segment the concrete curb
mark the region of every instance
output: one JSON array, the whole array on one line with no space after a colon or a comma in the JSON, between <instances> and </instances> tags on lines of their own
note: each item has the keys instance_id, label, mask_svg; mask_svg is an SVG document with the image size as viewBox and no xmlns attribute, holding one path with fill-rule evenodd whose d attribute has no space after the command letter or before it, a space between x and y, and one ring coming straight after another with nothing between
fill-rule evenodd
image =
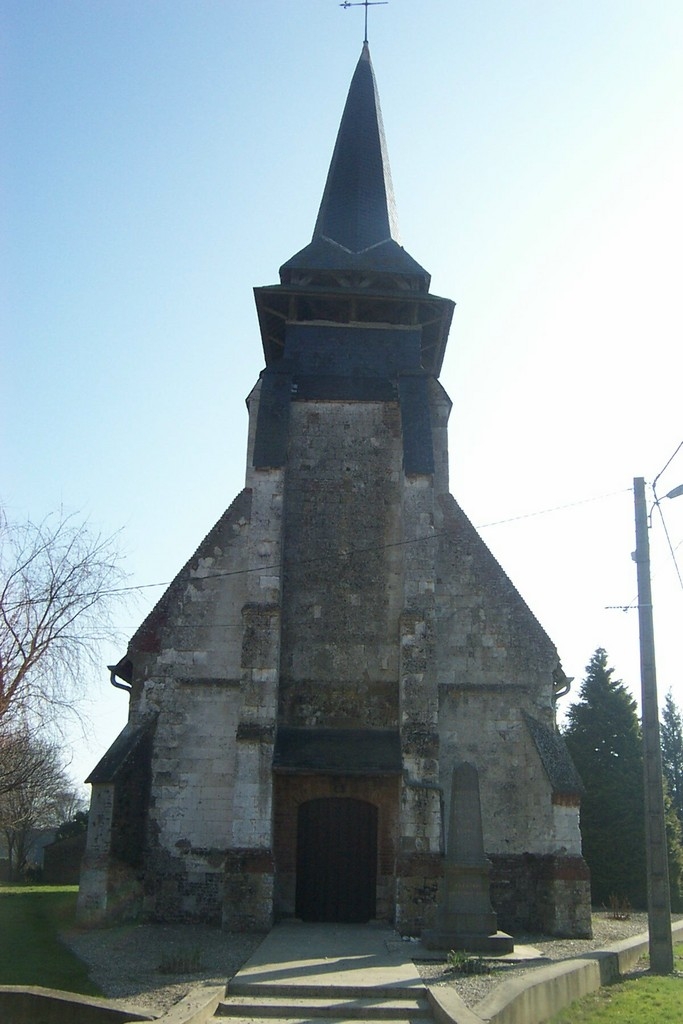
<instances>
[{"instance_id":1,"label":"concrete curb","mask_svg":"<svg viewBox=\"0 0 683 1024\"><path fill-rule=\"evenodd\" d=\"M185 998L172 1006L168 1012L156 1020L156 1024L204 1024L213 1017L219 1004L226 994L226 984L200 986L191 990Z\"/></svg>"},{"instance_id":2,"label":"concrete curb","mask_svg":"<svg viewBox=\"0 0 683 1024\"><path fill-rule=\"evenodd\" d=\"M216 1008L225 994L225 984L215 985L201 985L191 990L185 998L174 1004L166 1014L149 1013L132 1005L126 1007L108 1000L36 986L0 986L0 1020L5 1024L35 1024L36 1020L43 1024L146 1024L151 1021L160 1024L203 1024L213 1018Z\"/></svg>"},{"instance_id":3,"label":"concrete curb","mask_svg":"<svg viewBox=\"0 0 683 1024\"><path fill-rule=\"evenodd\" d=\"M644 953L648 950L649 940L646 932L601 950L591 952L577 958L534 970L528 978L519 977L503 983L471 1010L453 989L428 988L429 998L437 1024L541 1024L575 1000L617 980L630 971ZM674 941L683 940L683 920L672 925Z\"/></svg>"},{"instance_id":4,"label":"concrete curb","mask_svg":"<svg viewBox=\"0 0 683 1024\"><path fill-rule=\"evenodd\" d=\"M157 1020L159 1014L150 1014L132 1005L125 1007L107 1000L38 986L14 986L0 985L0 1019L7 1024L35 1024L36 1020L43 1024L138 1024Z\"/></svg>"},{"instance_id":5,"label":"concrete curb","mask_svg":"<svg viewBox=\"0 0 683 1024\"><path fill-rule=\"evenodd\" d=\"M465 1003L456 991L451 988L437 988L427 987L427 996L436 1024L482 1024L481 1019Z\"/></svg>"}]
</instances>

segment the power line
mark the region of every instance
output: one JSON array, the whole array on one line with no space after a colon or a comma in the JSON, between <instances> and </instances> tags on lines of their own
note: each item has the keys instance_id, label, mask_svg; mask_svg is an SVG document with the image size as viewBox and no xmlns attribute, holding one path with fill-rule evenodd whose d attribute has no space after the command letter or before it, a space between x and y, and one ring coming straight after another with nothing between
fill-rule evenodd
<instances>
[{"instance_id":1,"label":"power line","mask_svg":"<svg viewBox=\"0 0 683 1024\"><path fill-rule=\"evenodd\" d=\"M660 501L655 503L658 509L668 546L674 565L681 589L683 589L683 580L676 556L674 547L673 547Z\"/></svg>"},{"instance_id":2,"label":"power line","mask_svg":"<svg viewBox=\"0 0 683 1024\"><path fill-rule=\"evenodd\" d=\"M453 534L453 530L446 530L414 538L377 545L369 545L339 551L332 555L300 560L297 565L310 565L322 562L328 564L332 561L346 560L357 555L364 555L389 549L414 545L426 541L438 540ZM633 488L626 488L591 497L482 524L472 528L480 530L547 515L608 499L615 496L630 492ZM193 577L199 580L246 575L271 571L282 571L284 563L280 562L238 569L228 569ZM118 587L100 592L102 596L111 596L170 586L180 574L176 574L172 580Z\"/></svg>"},{"instance_id":3,"label":"power line","mask_svg":"<svg viewBox=\"0 0 683 1024\"><path fill-rule=\"evenodd\" d=\"M631 492L631 487L597 496L510 517L505 519L482 524L473 528L479 530L541 516L600 501L619 495ZM437 540L450 535L453 531L442 531L415 538L378 545L369 545L341 551L336 554L339 559L349 558L359 554L365 554L398 547L405 547L426 541ZM236 576L277 570L282 571L283 562L270 564L205 574L197 579L206 579ZM155 588L170 586L173 580L119 588L107 592L112 594L138 591ZM298 564L314 564L318 562L330 563L330 556L302 560Z\"/></svg>"},{"instance_id":4,"label":"power line","mask_svg":"<svg viewBox=\"0 0 683 1024\"><path fill-rule=\"evenodd\" d=\"M630 493L633 488L627 488L594 497L583 499L569 503L519 515L505 519L483 524L475 528L482 529L544 515L595 502L626 493Z\"/></svg>"},{"instance_id":5,"label":"power line","mask_svg":"<svg viewBox=\"0 0 683 1024\"><path fill-rule=\"evenodd\" d=\"M653 494L655 501L655 505L658 509L667 542L677 576L682 590L683 590L683 580L674 549L667 526L660 500L657 496L656 489L656 485L659 479L670 465L678 453L683 447L683 441L681 441L662 469L655 478L652 485ZM673 491L670 496L675 496Z\"/></svg>"},{"instance_id":6,"label":"power line","mask_svg":"<svg viewBox=\"0 0 683 1024\"><path fill-rule=\"evenodd\" d=\"M662 470L658 473L653 482L652 487L654 493L655 491L657 482L671 463L683 446L683 441L681 441L677 447L672 455L666 463Z\"/></svg>"}]
</instances>

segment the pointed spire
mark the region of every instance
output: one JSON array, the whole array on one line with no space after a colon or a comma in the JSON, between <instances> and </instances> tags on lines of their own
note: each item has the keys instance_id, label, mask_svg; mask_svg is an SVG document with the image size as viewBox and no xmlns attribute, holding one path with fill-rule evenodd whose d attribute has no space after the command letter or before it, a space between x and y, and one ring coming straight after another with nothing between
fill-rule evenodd
<instances>
[{"instance_id":1,"label":"pointed spire","mask_svg":"<svg viewBox=\"0 0 683 1024\"><path fill-rule=\"evenodd\" d=\"M392 182L378 94L367 41L363 47L349 90L314 232L313 239L323 237L335 242L351 252L359 253L390 238L399 241L399 236Z\"/></svg>"},{"instance_id":2,"label":"pointed spire","mask_svg":"<svg viewBox=\"0 0 683 1024\"><path fill-rule=\"evenodd\" d=\"M378 93L367 42L365 42L351 82L312 239L308 245L279 268L282 284L293 283L297 275L313 273L356 270L393 276L394 284L386 287L402 287L396 283L399 277L408 277L420 290L429 291L429 275L400 245L394 196Z\"/></svg>"}]
</instances>

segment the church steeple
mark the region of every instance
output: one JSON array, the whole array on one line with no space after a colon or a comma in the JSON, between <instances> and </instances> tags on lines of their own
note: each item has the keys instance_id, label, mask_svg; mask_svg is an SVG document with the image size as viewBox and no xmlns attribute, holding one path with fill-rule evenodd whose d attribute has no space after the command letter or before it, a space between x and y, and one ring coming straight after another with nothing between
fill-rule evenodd
<instances>
[{"instance_id":1,"label":"church steeple","mask_svg":"<svg viewBox=\"0 0 683 1024\"><path fill-rule=\"evenodd\" d=\"M314 239L322 237L335 242L351 252L358 253L389 239L400 241L392 182L378 93L368 47L365 43L350 86L313 235Z\"/></svg>"},{"instance_id":2,"label":"church steeple","mask_svg":"<svg viewBox=\"0 0 683 1024\"><path fill-rule=\"evenodd\" d=\"M286 343L290 325L308 323L409 327L420 332L420 358L417 366L438 377L444 352L454 304L429 293L430 275L400 245L394 197L378 93L368 46L365 42L350 85L311 242L280 267L280 284L254 289L267 367L273 367L292 354Z\"/></svg>"},{"instance_id":3,"label":"church steeple","mask_svg":"<svg viewBox=\"0 0 683 1024\"><path fill-rule=\"evenodd\" d=\"M398 287L427 292L429 287L429 274L400 246L396 207L377 87L367 42L365 42L351 82L311 243L282 266L280 272L282 284L294 283L298 278L297 272L361 270L400 276L405 280Z\"/></svg>"}]
</instances>

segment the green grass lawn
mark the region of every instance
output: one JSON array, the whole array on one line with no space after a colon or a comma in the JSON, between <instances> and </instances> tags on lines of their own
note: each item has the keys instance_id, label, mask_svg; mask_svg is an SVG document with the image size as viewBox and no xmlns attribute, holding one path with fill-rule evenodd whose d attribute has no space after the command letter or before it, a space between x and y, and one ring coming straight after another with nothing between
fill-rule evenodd
<instances>
[{"instance_id":1,"label":"green grass lawn","mask_svg":"<svg viewBox=\"0 0 683 1024\"><path fill-rule=\"evenodd\" d=\"M675 1024L683 1019L683 977L646 975L602 988L596 992L577 1001L552 1018L549 1024ZM683 942L674 947L674 970L683 973Z\"/></svg>"},{"instance_id":2,"label":"green grass lawn","mask_svg":"<svg viewBox=\"0 0 683 1024\"><path fill-rule=\"evenodd\" d=\"M89 979L86 965L59 941L59 932L74 926L78 886L0 886L0 984L15 985L39 985L89 995L102 995L101 991Z\"/></svg>"}]
</instances>

